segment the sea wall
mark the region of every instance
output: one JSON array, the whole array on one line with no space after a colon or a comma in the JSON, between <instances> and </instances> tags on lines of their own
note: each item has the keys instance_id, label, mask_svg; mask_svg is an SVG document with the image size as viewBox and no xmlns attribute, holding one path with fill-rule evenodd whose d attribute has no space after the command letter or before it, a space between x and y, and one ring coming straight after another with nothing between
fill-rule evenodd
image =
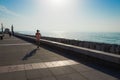
<instances>
[{"instance_id":1,"label":"sea wall","mask_svg":"<svg viewBox=\"0 0 120 80\"><path fill-rule=\"evenodd\" d=\"M67 44L73 45L81 47L83 47L96 50L107 52L115 54L120 54L120 45L112 44L101 43L93 42L83 41L73 40L61 38L45 37L42 37L42 39L49 40L62 43Z\"/></svg>"}]
</instances>

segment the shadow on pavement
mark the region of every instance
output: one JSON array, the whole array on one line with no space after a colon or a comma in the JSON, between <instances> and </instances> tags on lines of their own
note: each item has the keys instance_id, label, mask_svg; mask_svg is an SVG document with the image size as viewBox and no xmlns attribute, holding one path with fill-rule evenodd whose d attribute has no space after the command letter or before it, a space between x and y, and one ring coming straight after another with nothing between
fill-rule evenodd
<instances>
[{"instance_id":1,"label":"shadow on pavement","mask_svg":"<svg viewBox=\"0 0 120 80\"><path fill-rule=\"evenodd\" d=\"M31 57L36 53L37 49L33 49L31 52L26 54L22 59L22 60L26 60L30 57Z\"/></svg>"}]
</instances>

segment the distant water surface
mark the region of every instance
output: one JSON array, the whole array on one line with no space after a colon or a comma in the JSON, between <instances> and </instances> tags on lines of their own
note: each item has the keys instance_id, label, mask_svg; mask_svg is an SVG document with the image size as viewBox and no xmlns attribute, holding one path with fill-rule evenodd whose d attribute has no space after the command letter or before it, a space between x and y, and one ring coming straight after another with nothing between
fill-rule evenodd
<instances>
[{"instance_id":1,"label":"distant water surface","mask_svg":"<svg viewBox=\"0 0 120 80\"><path fill-rule=\"evenodd\" d=\"M44 36L52 37L61 38L72 39L84 41L99 42L104 43L115 44L119 44L120 46L120 32L65 32L58 31L54 32L43 32L41 33L43 37ZM20 33L29 34L30 35L34 35L35 33L36 32L28 31L20 31Z\"/></svg>"}]
</instances>

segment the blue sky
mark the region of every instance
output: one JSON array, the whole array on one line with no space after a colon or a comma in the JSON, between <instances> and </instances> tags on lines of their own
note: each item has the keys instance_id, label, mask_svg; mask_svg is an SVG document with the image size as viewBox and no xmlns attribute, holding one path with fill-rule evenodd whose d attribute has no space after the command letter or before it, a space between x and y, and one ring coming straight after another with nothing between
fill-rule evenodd
<instances>
[{"instance_id":1,"label":"blue sky","mask_svg":"<svg viewBox=\"0 0 120 80\"><path fill-rule=\"evenodd\" d=\"M5 27L9 27L8 28L13 24L15 26L15 30L19 31L20 30L26 31L30 31L38 29L45 32L48 31L67 31L86 32L120 32L120 0L0 0L0 23L3 23Z\"/></svg>"}]
</instances>

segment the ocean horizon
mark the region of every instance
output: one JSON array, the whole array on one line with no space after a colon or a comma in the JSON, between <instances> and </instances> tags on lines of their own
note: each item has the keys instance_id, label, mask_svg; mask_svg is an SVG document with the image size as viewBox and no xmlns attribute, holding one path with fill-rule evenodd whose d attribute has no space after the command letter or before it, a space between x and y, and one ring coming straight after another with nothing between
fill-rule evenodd
<instances>
[{"instance_id":1,"label":"ocean horizon","mask_svg":"<svg viewBox=\"0 0 120 80\"><path fill-rule=\"evenodd\" d=\"M96 42L102 43L115 44L120 45L120 32L65 32L59 31L55 31L53 32L41 32L42 36L51 37L59 38L72 39L81 41L85 41ZM29 35L35 35L35 32L31 31L19 31L17 32Z\"/></svg>"}]
</instances>

